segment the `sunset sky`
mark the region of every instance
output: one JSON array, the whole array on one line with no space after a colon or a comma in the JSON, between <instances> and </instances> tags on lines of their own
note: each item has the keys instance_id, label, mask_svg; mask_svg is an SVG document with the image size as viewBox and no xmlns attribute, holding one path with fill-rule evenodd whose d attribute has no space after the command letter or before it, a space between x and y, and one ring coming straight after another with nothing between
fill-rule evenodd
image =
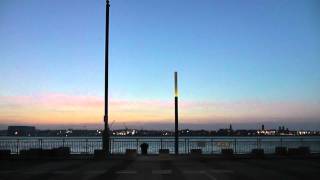
<instances>
[{"instance_id":1,"label":"sunset sky","mask_svg":"<svg viewBox=\"0 0 320 180\"><path fill-rule=\"evenodd\" d=\"M178 70L179 76L180 122L190 128L204 128L208 125L223 124L255 124L268 123L273 126L285 124L300 124L302 128L320 128L320 0L226 0L111 0L110 15L110 85L110 121L118 128L126 126L158 129L158 124L167 124L166 128L173 126L174 110L173 72ZM0 0L0 125L27 124L48 127L67 126L71 127L88 126L87 128L102 127L103 121L104 95L105 0Z\"/></svg>"}]
</instances>

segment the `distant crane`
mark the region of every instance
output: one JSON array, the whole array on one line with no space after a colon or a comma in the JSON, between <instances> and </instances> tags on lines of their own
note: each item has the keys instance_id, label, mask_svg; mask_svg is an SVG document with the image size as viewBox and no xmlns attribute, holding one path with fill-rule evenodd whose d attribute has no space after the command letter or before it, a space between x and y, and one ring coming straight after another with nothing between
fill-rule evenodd
<instances>
[{"instance_id":1,"label":"distant crane","mask_svg":"<svg viewBox=\"0 0 320 180\"><path fill-rule=\"evenodd\" d=\"M113 120L109 126L110 130L115 122L115 120Z\"/></svg>"}]
</instances>

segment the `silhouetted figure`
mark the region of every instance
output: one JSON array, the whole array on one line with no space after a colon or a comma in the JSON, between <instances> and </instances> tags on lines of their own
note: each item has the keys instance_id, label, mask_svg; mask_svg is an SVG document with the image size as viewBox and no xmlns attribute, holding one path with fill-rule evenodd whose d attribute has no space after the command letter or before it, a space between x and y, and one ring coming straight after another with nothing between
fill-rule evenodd
<instances>
[{"instance_id":1,"label":"silhouetted figure","mask_svg":"<svg viewBox=\"0 0 320 180\"><path fill-rule=\"evenodd\" d=\"M147 143L143 143L140 145L141 151L141 153L144 155L146 155L148 150L148 144Z\"/></svg>"}]
</instances>

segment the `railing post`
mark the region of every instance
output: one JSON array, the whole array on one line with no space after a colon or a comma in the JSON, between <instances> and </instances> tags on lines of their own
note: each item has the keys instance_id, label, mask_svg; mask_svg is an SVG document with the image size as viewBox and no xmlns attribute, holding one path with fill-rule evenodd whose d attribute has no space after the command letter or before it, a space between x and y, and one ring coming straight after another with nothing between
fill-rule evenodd
<instances>
[{"instance_id":1,"label":"railing post","mask_svg":"<svg viewBox=\"0 0 320 180\"><path fill-rule=\"evenodd\" d=\"M280 145L282 148L283 144L283 140L281 136L280 138Z\"/></svg>"},{"instance_id":2,"label":"railing post","mask_svg":"<svg viewBox=\"0 0 320 180\"><path fill-rule=\"evenodd\" d=\"M138 146L138 138L136 138L136 147L137 153L139 149Z\"/></svg>"},{"instance_id":3,"label":"railing post","mask_svg":"<svg viewBox=\"0 0 320 180\"><path fill-rule=\"evenodd\" d=\"M39 148L42 149L42 139L39 139Z\"/></svg>"},{"instance_id":4,"label":"railing post","mask_svg":"<svg viewBox=\"0 0 320 180\"><path fill-rule=\"evenodd\" d=\"M110 138L110 147L109 145L110 150L112 149L111 146L113 143L112 141L114 140ZM110 154L111 154L111 150L110 152L109 150Z\"/></svg>"},{"instance_id":5,"label":"railing post","mask_svg":"<svg viewBox=\"0 0 320 180\"><path fill-rule=\"evenodd\" d=\"M235 137L234 142L234 151L236 155L237 153L237 141Z\"/></svg>"},{"instance_id":6,"label":"railing post","mask_svg":"<svg viewBox=\"0 0 320 180\"><path fill-rule=\"evenodd\" d=\"M187 154L189 154L190 148L190 139L188 137L188 144L187 148L188 146L188 150Z\"/></svg>"},{"instance_id":7,"label":"railing post","mask_svg":"<svg viewBox=\"0 0 320 180\"><path fill-rule=\"evenodd\" d=\"M186 155L188 151L187 150L187 138L185 138L185 144L184 142L185 146L184 144L185 148L184 146L185 152Z\"/></svg>"},{"instance_id":8,"label":"railing post","mask_svg":"<svg viewBox=\"0 0 320 180\"><path fill-rule=\"evenodd\" d=\"M110 154L114 153L113 152L112 150L114 145L114 139L113 137L111 142L110 140L110 148L109 146L110 150Z\"/></svg>"},{"instance_id":9,"label":"railing post","mask_svg":"<svg viewBox=\"0 0 320 180\"><path fill-rule=\"evenodd\" d=\"M115 143L115 139L113 139L113 146L112 144L113 148L112 147L113 151L115 148L114 149Z\"/></svg>"},{"instance_id":10,"label":"railing post","mask_svg":"<svg viewBox=\"0 0 320 180\"><path fill-rule=\"evenodd\" d=\"M160 149L164 149L162 147L162 136L160 139Z\"/></svg>"},{"instance_id":11,"label":"railing post","mask_svg":"<svg viewBox=\"0 0 320 180\"><path fill-rule=\"evenodd\" d=\"M86 154L88 154L88 139L86 137L86 145L85 150L86 148Z\"/></svg>"},{"instance_id":12,"label":"railing post","mask_svg":"<svg viewBox=\"0 0 320 180\"><path fill-rule=\"evenodd\" d=\"M65 146L65 138L62 139L63 145L64 148Z\"/></svg>"},{"instance_id":13,"label":"railing post","mask_svg":"<svg viewBox=\"0 0 320 180\"><path fill-rule=\"evenodd\" d=\"M213 138L211 138L211 139L211 154L213 154L214 150L213 143L214 145Z\"/></svg>"},{"instance_id":14,"label":"railing post","mask_svg":"<svg viewBox=\"0 0 320 180\"><path fill-rule=\"evenodd\" d=\"M16 151L18 155L19 153L19 139L17 139L16 144Z\"/></svg>"}]
</instances>

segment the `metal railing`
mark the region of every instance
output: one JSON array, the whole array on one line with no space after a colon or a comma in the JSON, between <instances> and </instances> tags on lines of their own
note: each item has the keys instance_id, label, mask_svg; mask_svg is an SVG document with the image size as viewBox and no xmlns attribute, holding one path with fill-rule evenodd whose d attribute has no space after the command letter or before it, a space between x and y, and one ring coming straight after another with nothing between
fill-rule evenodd
<instances>
[{"instance_id":1,"label":"metal railing","mask_svg":"<svg viewBox=\"0 0 320 180\"><path fill-rule=\"evenodd\" d=\"M275 147L282 146L289 148L294 148L302 146L306 146L310 148L310 153L320 153L320 137L264 137L258 136L260 137L179 137L179 154L189 154L192 149L201 149L204 154L217 154L221 152L221 149L233 149L234 153L239 154L243 154L250 153L252 149L259 148L264 149L264 153L274 153ZM18 154L20 150L22 150L34 148L49 149L61 147L69 147L72 154L93 154L95 149L102 149L102 141L100 137L85 137L75 138L71 137L65 138L39 137L23 137L19 138L15 137L0 137L0 149L9 149L14 154ZM140 146L143 142L149 144L148 153L153 154L157 154L160 149L169 149L169 153L174 153L174 137L111 137L110 142L110 152L113 154L124 154L127 149L135 149L140 153Z\"/></svg>"}]
</instances>

